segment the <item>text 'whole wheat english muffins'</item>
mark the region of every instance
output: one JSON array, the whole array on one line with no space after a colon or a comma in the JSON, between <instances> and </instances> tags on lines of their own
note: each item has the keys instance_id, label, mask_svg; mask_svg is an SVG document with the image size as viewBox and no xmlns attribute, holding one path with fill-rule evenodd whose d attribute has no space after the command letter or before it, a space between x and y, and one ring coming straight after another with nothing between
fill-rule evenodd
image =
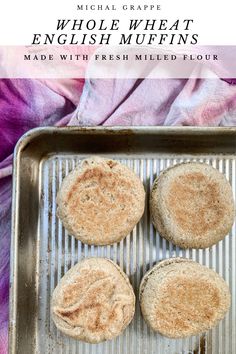
<instances>
[{"instance_id":1,"label":"text 'whole wheat english muffins'","mask_svg":"<svg viewBox=\"0 0 236 354\"><path fill-rule=\"evenodd\" d=\"M182 338L202 333L216 326L225 316L230 306L230 292L228 286L222 277L214 271L191 260L179 258L170 258L159 263L144 275L140 287L140 303L143 316L148 325L154 330L167 337L174 338Z\"/></svg>"},{"instance_id":2,"label":"text 'whole wheat english muffins'","mask_svg":"<svg viewBox=\"0 0 236 354\"><path fill-rule=\"evenodd\" d=\"M63 181L57 196L57 213L66 229L75 237L85 243L97 245L106 245L118 242L128 235L143 215L145 203L145 193L143 185L141 181L135 173L128 167L116 161L99 157L94 157L83 160L79 166L67 175Z\"/></svg>"},{"instance_id":3,"label":"text 'whole wheat english muffins'","mask_svg":"<svg viewBox=\"0 0 236 354\"><path fill-rule=\"evenodd\" d=\"M232 227L235 213L233 196L231 187L224 175L214 168L205 163L182 163L169 168L161 173L154 182L151 194L150 203L150 207L153 223L156 228L164 238L183 248L204 248L212 246L221 240L228 234Z\"/></svg>"},{"instance_id":4,"label":"text 'whole wheat english muffins'","mask_svg":"<svg viewBox=\"0 0 236 354\"><path fill-rule=\"evenodd\" d=\"M68 336L91 343L98 343L102 341L111 339L121 334L131 321L133 317L135 309L135 296L131 285L128 278L118 265L107 259L103 258L89 258L80 262L70 269L59 282L52 295L51 308L52 315L54 322L58 329Z\"/></svg>"}]
</instances>

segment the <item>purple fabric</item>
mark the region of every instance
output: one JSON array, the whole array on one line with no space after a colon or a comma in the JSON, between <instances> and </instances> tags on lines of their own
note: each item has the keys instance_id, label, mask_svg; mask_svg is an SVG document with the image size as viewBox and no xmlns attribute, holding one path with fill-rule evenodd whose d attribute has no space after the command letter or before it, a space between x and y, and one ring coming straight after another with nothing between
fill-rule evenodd
<instances>
[{"instance_id":1,"label":"purple fabric","mask_svg":"<svg viewBox=\"0 0 236 354\"><path fill-rule=\"evenodd\" d=\"M34 127L56 125L104 125L203 125L207 126L228 125L235 125L236 119L236 86L230 84L219 79L211 80L94 80L87 80L80 100L84 80L15 80L0 80L0 221L0 335L0 354L7 353L8 294L9 282L9 262L11 199L11 176L13 149L17 141L23 133Z\"/></svg>"},{"instance_id":2,"label":"purple fabric","mask_svg":"<svg viewBox=\"0 0 236 354\"><path fill-rule=\"evenodd\" d=\"M236 124L236 86L219 79L167 79L163 80L159 79L119 80L111 80L113 79L101 80L96 79L87 81L81 99L80 103L70 123L72 125L139 125L172 125L227 126Z\"/></svg>"}]
</instances>

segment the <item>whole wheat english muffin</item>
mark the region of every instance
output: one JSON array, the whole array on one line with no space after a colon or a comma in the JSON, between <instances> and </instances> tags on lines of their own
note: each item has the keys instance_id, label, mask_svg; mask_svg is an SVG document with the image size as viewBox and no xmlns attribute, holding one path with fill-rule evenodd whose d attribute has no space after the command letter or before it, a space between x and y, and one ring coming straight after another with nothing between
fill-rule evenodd
<instances>
[{"instance_id":1,"label":"whole wheat english muffin","mask_svg":"<svg viewBox=\"0 0 236 354\"><path fill-rule=\"evenodd\" d=\"M140 298L141 310L144 318L148 325L155 331L159 332L166 337L175 338L181 338L201 333L217 325L219 321L223 319L230 306L230 292L228 286L223 279L214 271L191 260L179 258L172 258L161 262L144 275L140 287Z\"/></svg>"},{"instance_id":2,"label":"whole wheat english muffin","mask_svg":"<svg viewBox=\"0 0 236 354\"><path fill-rule=\"evenodd\" d=\"M162 172L153 185L150 201L150 207L153 223L156 228L164 238L183 248L205 248L211 246L221 240L228 234L232 227L234 220L234 204L232 190L230 185L223 174L207 164L192 162L194 163L185 163L176 165Z\"/></svg>"},{"instance_id":3,"label":"whole wheat english muffin","mask_svg":"<svg viewBox=\"0 0 236 354\"><path fill-rule=\"evenodd\" d=\"M111 244L119 241L129 234L143 215L145 202L145 192L142 182L134 172L126 166L114 160L96 157L83 160L81 164L64 179L57 196L57 202L58 206L57 213L67 230L74 236L83 242L88 244L101 245Z\"/></svg>"},{"instance_id":4,"label":"whole wheat english muffin","mask_svg":"<svg viewBox=\"0 0 236 354\"><path fill-rule=\"evenodd\" d=\"M128 278L118 265L107 259L103 258L88 258L78 263L65 274L53 292L51 304L51 311L54 322L58 329L68 336L91 343L96 343L116 337L126 328L133 318L135 307L135 296L131 285Z\"/></svg>"}]
</instances>

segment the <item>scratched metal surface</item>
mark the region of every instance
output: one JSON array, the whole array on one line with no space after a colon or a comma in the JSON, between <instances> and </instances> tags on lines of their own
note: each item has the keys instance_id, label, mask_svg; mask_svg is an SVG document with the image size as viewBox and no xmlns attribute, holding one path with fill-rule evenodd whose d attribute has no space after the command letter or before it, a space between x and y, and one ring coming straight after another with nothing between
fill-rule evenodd
<instances>
[{"instance_id":1,"label":"scratched metal surface","mask_svg":"<svg viewBox=\"0 0 236 354\"><path fill-rule=\"evenodd\" d=\"M120 243L109 246L86 246L69 235L56 216L56 194L64 177L84 158L92 154L90 149L76 152L67 150L62 152L54 151L38 158L35 167L28 172L28 176L38 197L37 210L34 214L38 224L29 232L35 232L37 236L31 235L26 242L16 244L16 234L12 249L12 271L11 312L10 352L24 354L38 353L43 354L76 354L178 354L183 353L232 354L236 353L235 330L236 307L235 286L236 265L235 252L236 245L235 234L235 224L231 234L218 244L208 249L202 250L182 250L161 238L151 224L148 203L150 189L154 179L163 169L180 162L187 161L201 161L212 165L224 174L230 182L235 197L236 179L236 157L229 148L224 154L216 153L213 148L206 154L206 149L192 152L188 151L168 151L168 143L165 152L157 147L147 152L144 144L141 151L139 146L138 151L121 149L111 152L102 150L95 153L111 157L129 166L139 175L144 184L147 195L145 213L142 219L132 232ZM94 345L85 343L68 338L59 332L53 323L50 313L50 300L52 292L60 279L75 263L84 258L92 256L101 257L107 257L119 264L129 277L135 291L138 301L138 289L142 276L155 264L160 260L171 257L182 257L191 258L214 269L223 276L230 287L232 295L232 303L230 311L224 320L214 329L202 335L181 340L172 340L163 337L149 329L142 318L137 300L135 316L129 327L117 339ZM30 219L31 210L29 203L22 204L23 199L18 196L21 184L19 174L25 173L26 164L23 171L19 162L15 185L16 193L14 204L23 209ZM13 226L14 230L21 221L18 217ZM28 198L29 201L37 197L32 193ZM18 238L23 236L22 231L18 231ZM28 157L34 160L34 153Z\"/></svg>"}]
</instances>

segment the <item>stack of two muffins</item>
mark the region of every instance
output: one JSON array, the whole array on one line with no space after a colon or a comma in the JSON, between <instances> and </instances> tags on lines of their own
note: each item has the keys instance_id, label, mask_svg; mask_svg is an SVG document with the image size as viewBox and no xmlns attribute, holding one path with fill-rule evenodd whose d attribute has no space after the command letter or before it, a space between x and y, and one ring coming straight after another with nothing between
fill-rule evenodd
<instances>
[{"instance_id":1,"label":"stack of two muffins","mask_svg":"<svg viewBox=\"0 0 236 354\"><path fill-rule=\"evenodd\" d=\"M112 244L121 240L134 228L144 212L145 194L142 182L129 168L115 161L96 157L84 160L80 166L69 174L64 180L57 197L58 215L69 232L84 243L96 245ZM181 247L202 248L208 247L223 239L232 226L234 219L234 204L230 185L223 175L208 165L195 163L177 165L161 173L154 183L150 199L150 207L154 225L163 237ZM152 329L172 338L184 337L202 332L216 325L224 316L230 306L230 293L227 285L221 277L212 270L188 259L173 258L159 263L144 276L140 286L140 303L143 316ZM111 260L100 258L89 258L79 263L64 276L54 291L52 301L52 316L57 327L66 334L75 338L94 343L113 338L121 333L133 318L135 306L135 297L132 287L123 271Z\"/></svg>"}]
</instances>

